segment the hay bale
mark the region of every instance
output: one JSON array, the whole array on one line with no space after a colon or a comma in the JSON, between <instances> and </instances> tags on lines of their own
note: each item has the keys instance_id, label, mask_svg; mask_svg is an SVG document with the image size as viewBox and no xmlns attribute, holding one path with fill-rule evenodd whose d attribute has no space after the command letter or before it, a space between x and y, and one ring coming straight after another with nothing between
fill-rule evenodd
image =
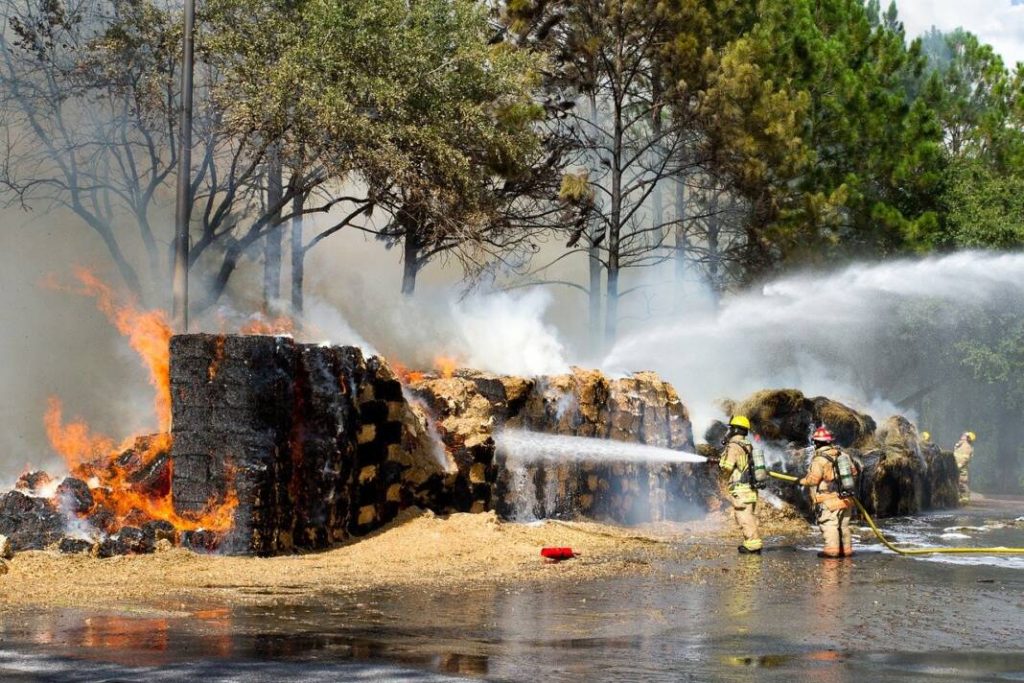
<instances>
[{"instance_id":1,"label":"hay bale","mask_svg":"<svg viewBox=\"0 0 1024 683\"><path fill-rule=\"evenodd\" d=\"M769 441L803 443L807 441L814 421L814 404L799 391L794 389L764 390L757 392L734 407L731 414L746 415L751 421L753 431Z\"/></svg>"},{"instance_id":2,"label":"hay bale","mask_svg":"<svg viewBox=\"0 0 1024 683\"><path fill-rule=\"evenodd\" d=\"M814 423L826 425L833 434L838 444L845 448L849 447L863 449L871 446L877 423L869 416L861 413L837 401L821 396L812 399Z\"/></svg>"}]
</instances>

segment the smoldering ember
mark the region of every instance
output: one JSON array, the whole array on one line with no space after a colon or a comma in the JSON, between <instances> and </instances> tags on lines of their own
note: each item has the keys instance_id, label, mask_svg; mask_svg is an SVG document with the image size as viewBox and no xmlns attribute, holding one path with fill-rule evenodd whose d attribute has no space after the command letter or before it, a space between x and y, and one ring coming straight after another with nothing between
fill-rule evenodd
<instances>
[{"instance_id":1,"label":"smoldering ember","mask_svg":"<svg viewBox=\"0 0 1024 683\"><path fill-rule=\"evenodd\" d=\"M705 464L587 460L563 461L551 457L519 462L496 449L494 435L504 429L598 438L690 452L715 453L725 427L720 421L709 428L708 443L695 444L689 412L674 388L649 371L612 379L597 371L576 368L565 376L515 377L458 368L445 375L394 370L381 356L365 356L359 348L301 344L286 336L191 334L170 339L171 432L140 437L109 460L81 462L63 479L41 471L26 472L0 500L0 529L13 551L47 549L105 557L153 552L160 546L179 545L201 552L266 555L323 549L381 528L411 506L439 514L496 512L504 520L592 518L626 524L695 519L720 506L717 473ZM765 390L730 407L737 414L750 415L754 431L790 457L780 464L787 470L802 467L802 445L814 425L828 423L841 444L863 464L858 494L876 518L957 506L957 469L952 453L922 442L914 426L898 414L881 423L827 397L808 398L796 390ZM806 499L780 484L777 493L807 513Z\"/></svg>"}]
</instances>

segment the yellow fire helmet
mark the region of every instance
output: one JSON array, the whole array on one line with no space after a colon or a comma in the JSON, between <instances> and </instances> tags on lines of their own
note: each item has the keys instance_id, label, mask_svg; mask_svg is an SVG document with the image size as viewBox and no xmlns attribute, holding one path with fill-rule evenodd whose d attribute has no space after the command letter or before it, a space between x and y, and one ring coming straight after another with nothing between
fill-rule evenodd
<instances>
[{"instance_id":1,"label":"yellow fire helmet","mask_svg":"<svg viewBox=\"0 0 1024 683\"><path fill-rule=\"evenodd\" d=\"M730 421L730 426L739 427L745 429L749 431L751 429L751 425L750 420L745 416L741 415L737 415L732 417Z\"/></svg>"},{"instance_id":2,"label":"yellow fire helmet","mask_svg":"<svg viewBox=\"0 0 1024 683\"><path fill-rule=\"evenodd\" d=\"M965 434L968 440L968 441L973 442L976 440L976 435L973 431L969 431L965 433Z\"/></svg>"},{"instance_id":3,"label":"yellow fire helmet","mask_svg":"<svg viewBox=\"0 0 1024 683\"><path fill-rule=\"evenodd\" d=\"M926 431L922 431L920 435L922 441L927 442L931 440L931 437L930 432Z\"/></svg>"}]
</instances>

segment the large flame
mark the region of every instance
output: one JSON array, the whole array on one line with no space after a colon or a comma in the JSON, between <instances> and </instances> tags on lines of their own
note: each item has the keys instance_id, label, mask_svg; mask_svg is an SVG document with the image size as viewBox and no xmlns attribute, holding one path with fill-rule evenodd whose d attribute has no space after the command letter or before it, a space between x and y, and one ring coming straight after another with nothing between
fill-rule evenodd
<instances>
[{"instance_id":1,"label":"large flame","mask_svg":"<svg viewBox=\"0 0 1024 683\"><path fill-rule=\"evenodd\" d=\"M125 525L137 525L150 520L166 520L179 530L205 529L218 532L230 530L238 502L233 483L229 481L228 494L224 500L210 502L202 514L183 516L175 511L171 494L172 462L156 462L170 451L171 402L169 374L169 345L172 332L165 312L158 310L141 310L133 298L118 296L113 289L87 269L77 268L74 273L79 286L75 288L62 288L95 298L97 307L114 325L139 355L149 374L149 380L155 391L154 408L160 433L152 437L130 437L118 447L112 438L94 432L80 419L64 423L61 400L50 397L44 420L48 438L54 450L63 457L72 475L90 483L96 508L106 509L114 516L109 531ZM157 467L159 474L146 481L134 481L134 475Z\"/></svg>"},{"instance_id":2,"label":"large flame","mask_svg":"<svg viewBox=\"0 0 1024 683\"><path fill-rule=\"evenodd\" d=\"M160 310L143 311L139 309L136 301L130 297L120 297L91 271L79 266L73 273L81 286L70 291L95 298L97 307L114 325L120 334L126 337L132 349L138 353L149 373L149 382L155 388L154 409L160 431L169 431L171 419L169 371L169 344L172 332L165 312Z\"/></svg>"},{"instance_id":3,"label":"large flame","mask_svg":"<svg viewBox=\"0 0 1024 683\"><path fill-rule=\"evenodd\" d=\"M63 458L72 471L101 459L108 457L114 448L113 440L103 434L94 434L86 423L80 419L67 423L63 423L62 404L59 398L50 396L44 419L47 435L51 445Z\"/></svg>"}]
</instances>

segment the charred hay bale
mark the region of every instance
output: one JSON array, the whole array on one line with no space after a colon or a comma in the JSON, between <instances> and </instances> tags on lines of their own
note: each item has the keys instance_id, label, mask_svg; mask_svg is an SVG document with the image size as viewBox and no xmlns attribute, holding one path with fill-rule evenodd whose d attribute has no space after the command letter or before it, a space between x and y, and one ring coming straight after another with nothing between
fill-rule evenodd
<instances>
[{"instance_id":1,"label":"charred hay bale","mask_svg":"<svg viewBox=\"0 0 1024 683\"><path fill-rule=\"evenodd\" d=\"M132 526L124 526L117 533L102 540L98 543L95 549L96 556L102 559L121 555L142 554L152 553L155 549L155 543L148 538L146 533L140 528Z\"/></svg>"},{"instance_id":2,"label":"charred hay bale","mask_svg":"<svg viewBox=\"0 0 1024 683\"><path fill-rule=\"evenodd\" d=\"M116 529L118 522L116 514L108 508L100 506L95 506L86 518L86 522L99 531L108 534L113 533Z\"/></svg>"},{"instance_id":3,"label":"charred hay bale","mask_svg":"<svg viewBox=\"0 0 1024 683\"><path fill-rule=\"evenodd\" d=\"M757 392L732 408L732 414L745 415L751 420L753 431L769 441L807 443L814 421L814 404L799 391L794 389L782 390L765 390Z\"/></svg>"},{"instance_id":4,"label":"charred hay bale","mask_svg":"<svg viewBox=\"0 0 1024 683\"><path fill-rule=\"evenodd\" d=\"M919 456L899 447L887 447L866 452L861 457L861 474L859 482L859 497L870 513L879 517L906 515L917 513L927 505L924 499L926 482L923 466Z\"/></svg>"},{"instance_id":5,"label":"charred hay bale","mask_svg":"<svg viewBox=\"0 0 1024 683\"><path fill-rule=\"evenodd\" d=\"M876 438L883 456L874 470L872 486L872 499L881 516L911 514L930 507L930 486L926 462L921 453L917 431L913 424L901 416L891 416L879 427Z\"/></svg>"},{"instance_id":6,"label":"charred hay bale","mask_svg":"<svg viewBox=\"0 0 1024 683\"><path fill-rule=\"evenodd\" d=\"M206 554L218 551L222 538L215 532L201 529L185 531L181 533L180 545L185 548L201 554Z\"/></svg>"},{"instance_id":7,"label":"charred hay bale","mask_svg":"<svg viewBox=\"0 0 1024 683\"><path fill-rule=\"evenodd\" d=\"M60 509L74 515L83 515L89 512L94 504L94 499L91 491L85 481L76 478L68 477L61 482L56 491L56 497Z\"/></svg>"},{"instance_id":8,"label":"charred hay bale","mask_svg":"<svg viewBox=\"0 0 1024 683\"><path fill-rule=\"evenodd\" d=\"M722 445L724 445L728 431L728 425L723 421L714 419L705 431L704 436L705 444L701 444L697 446L697 452L706 457L710 455L717 455ZM702 450L702 446L707 446L711 446L713 453Z\"/></svg>"},{"instance_id":9,"label":"charred hay bale","mask_svg":"<svg viewBox=\"0 0 1024 683\"><path fill-rule=\"evenodd\" d=\"M155 547L156 543L161 540L166 540L173 544L176 539L176 530L173 524L165 520L152 520L143 524L141 528L146 538L147 542Z\"/></svg>"},{"instance_id":10,"label":"charred hay bale","mask_svg":"<svg viewBox=\"0 0 1024 683\"><path fill-rule=\"evenodd\" d=\"M15 484L15 489L31 494L38 494L46 487L53 483L54 479L46 471L36 470L23 473L18 479Z\"/></svg>"},{"instance_id":11,"label":"charred hay bale","mask_svg":"<svg viewBox=\"0 0 1024 683\"><path fill-rule=\"evenodd\" d=\"M812 399L814 421L818 424L825 424L833 434L837 443L842 447L864 448L870 447L876 427L875 421L869 416L858 412L843 404L828 398L820 396Z\"/></svg>"},{"instance_id":12,"label":"charred hay bale","mask_svg":"<svg viewBox=\"0 0 1024 683\"><path fill-rule=\"evenodd\" d=\"M795 389L759 391L738 404L727 402L723 406L733 414L746 415L751 421L753 431L768 441L807 444L815 426L823 424L832 431L838 444L843 447L865 448L871 445L871 439L876 426L872 418L830 398L820 396L810 399ZM724 427L716 427L714 437Z\"/></svg>"},{"instance_id":13,"label":"charred hay bale","mask_svg":"<svg viewBox=\"0 0 1024 683\"><path fill-rule=\"evenodd\" d=\"M908 451L919 452L919 437L916 427L903 416L896 415L889 418L878 427L876 438L878 445L883 448L898 448Z\"/></svg>"},{"instance_id":14,"label":"charred hay bale","mask_svg":"<svg viewBox=\"0 0 1024 683\"><path fill-rule=\"evenodd\" d=\"M155 453L148 461L139 464L138 468L129 474L127 479L133 490L151 498L163 498L170 494L172 473L170 450Z\"/></svg>"},{"instance_id":15,"label":"charred hay bale","mask_svg":"<svg viewBox=\"0 0 1024 683\"><path fill-rule=\"evenodd\" d=\"M0 496L0 533L8 537L12 550L17 551L36 549L42 549L58 541L63 534L64 522L63 518L51 503L45 499L27 496L20 491L12 490Z\"/></svg>"},{"instance_id":16,"label":"charred hay bale","mask_svg":"<svg viewBox=\"0 0 1024 683\"><path fill-rule=\"evenodd\" d=\"M928 481L930 492L930 507L938 509L956 508L959 504L959 494L958 487L959 473L952 451L942 451L936 444L929 444L922 447L921 451L927 465Z\"/></svg>"},{"instance_id":17,"label":"charred hay bale","mask_svg":"<svg viewBox=\"0 0 1024 683\"><path fill-rule=\"evenodd\" d=\"M87 554L92 552L94 546L94 542L89 540L80 538L65 537L60 540L58 547L59 552L63 554Z\"/></svg>"}]
</instances>

